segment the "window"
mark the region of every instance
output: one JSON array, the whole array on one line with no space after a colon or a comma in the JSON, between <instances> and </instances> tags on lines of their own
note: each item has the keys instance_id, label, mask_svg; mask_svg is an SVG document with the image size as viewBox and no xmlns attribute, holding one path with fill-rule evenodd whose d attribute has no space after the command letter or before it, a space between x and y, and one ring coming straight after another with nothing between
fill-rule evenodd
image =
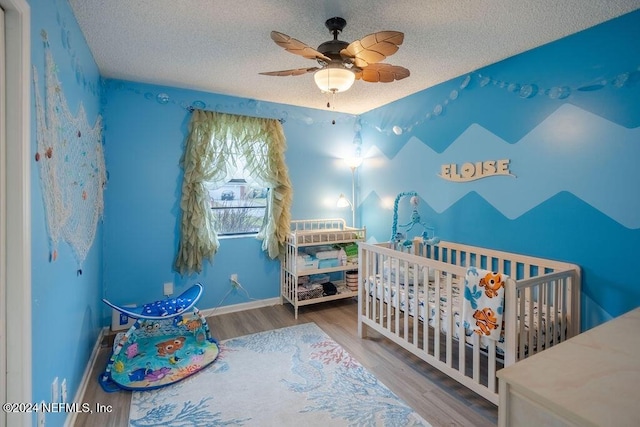
<instances>
[{"instance_id":1,"label":"window","mask_svg":"<svg viewBox=\"0 0 640 427\"><path fill-rule=\"evenodd\" d=\"M229 169L226 181L222 186L217 186L213 183L207 183L213 218L213 226L219 236L256 235L263 226L267 204L268 189L262 181L249 171L246 160L241 153L233 150L234 166ZM251 145L257 152L265 151L258 148L263 145L255 143Z\"/></svg>"},{"instance_id":2,"label":"window","mask_svg":"<svg viewBox=\"0 0 640 427\"><path fill-rule=\"evenodd\" d=\"M267 203L268 188L252 186L248 184L245 178L233 178L220 188L208 189L214 218L214 226L219 236L242 235L252 235L258 233L263 224Z\"/></svg>"},{"instance_id":3,"label":"window","mask_svg":"<svg viewBox=\"0 0 640 427\"><path fill-rule=\"evenodd\" d=\"M272 260L278 256L290 227L290 208L292 200L292 190L285 161L286 140L279 120L242 116L195 109L192 113L184 152L181 161L184 174L181 199L180 242L174 268L181 274L201 273L205 260L212 260L219 247L218 234L236 234L257 233L257 238L262 240L262 248Z\"/></svg>"}]
</instances>

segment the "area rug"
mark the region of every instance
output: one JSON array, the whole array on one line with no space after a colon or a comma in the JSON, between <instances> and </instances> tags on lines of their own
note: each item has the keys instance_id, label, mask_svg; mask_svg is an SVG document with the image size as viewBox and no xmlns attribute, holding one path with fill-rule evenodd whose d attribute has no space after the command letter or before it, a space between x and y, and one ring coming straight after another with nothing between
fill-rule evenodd
<instances>
[{"instance_id":1,"label":"area rug","mask_svg":"<svg viewBox=\"0 0 640 427\"><path fill-rule=\"evenodd\" d=\"M142 426L325 426L431 426L313 322L289 327L235 338L221 342L219 357L212 365L186 380L161 389L132 393L129 425L133 427Z\"/></svg>"}]
</instances>

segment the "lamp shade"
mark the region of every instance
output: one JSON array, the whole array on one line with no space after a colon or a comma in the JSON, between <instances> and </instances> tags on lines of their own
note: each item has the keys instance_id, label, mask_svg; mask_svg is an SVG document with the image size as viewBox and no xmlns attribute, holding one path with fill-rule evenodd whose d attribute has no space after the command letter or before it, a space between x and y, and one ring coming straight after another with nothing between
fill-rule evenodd
<instances>
[{"instance_id":1,"label":"lamp shade","mask_svg":"<svg viewBox=\"0 0 640 427\"><path fill-rule=\"evenodd\" d=\"M344 194L340 194L340 195L337 201L336 206L340 208L349 207L347 206L352 206L352 205L351 201L346 198Z\"/></svg>"},{"instance_id":2,"label":"lamp shade","mask_svg":"<svg viewBox=\"0 0 640 427\"><path fill-rule=\"evenodd\" d=\"M348 167L352 168L350 169L355 169L359 167L362 163L363 162L363 158L361 157L355 156L353 157L349 157L344 159L344 160Z\"/></svg>"},{"instance_id":3,"label":"lamp shade","mask_svg":"<svg viewBox=\"0 0 640 427\"><path fill-rule=\"evenodd\" d=\"M329 66L318 71L314 75L315 82L321 91L334 93L346 91L352 86L355 80L355 74L350 70L341 66L333 67Z\"/></svg>"}]
</instances>

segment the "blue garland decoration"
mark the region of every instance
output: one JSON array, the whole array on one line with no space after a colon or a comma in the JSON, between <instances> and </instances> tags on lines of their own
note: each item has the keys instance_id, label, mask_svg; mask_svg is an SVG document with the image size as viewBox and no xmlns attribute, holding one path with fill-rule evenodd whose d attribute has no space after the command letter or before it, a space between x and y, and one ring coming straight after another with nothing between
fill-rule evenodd
<instances>
[{"instance_id":1,"label":"blue garland decoration","mask_svg":"<svg viewBox=\"0 0 640 427\"><path fill-rule=\"evenodd\" d=\"M176 106L185 110L204 109L224 113L250 113L258 117L266 117L277 118L283 123L289 120L309 124L333 125L339 122L346 123L355 120L355 132L359 135L362 125L366 125L381 133L388 135L401 135L406 132L411 132L414 128L444 115L447 107L459 99L462 92L472 86L472 81L476 81L478 87L482 88L490 86L505 90L523 99L531 99L537 96L544 96L556 100L563 100L579 92L583 93L596 91L608 86L618 89L634 85L640 82L640 66L634 70L623 72L611 77L601 79L597 81L573 86L554 86L546 88L541 87L534 83L509 82L496 79L476 71L462 77L459 84L449 92L448 96L432 106L425 106L426 113L420 113L420 117L406 126L394 125L389 128L382 128L377 124L369 122L358 115L350 115L342 112L337 119L319 121L303 113L270 106L268 103L250 99L229 103L218 103L214 104L199 100L183 100L175 99L164 92L143 92L137 89L130 88L119 82L115 83L108 81L104 84L118 90L127 90L143 96L147 100L156 102L162 105ZM78 72L81 79L82 70Z\"/></svg>"},{"instance_id":2,"label":"blue garland decoration","mask_svg":"<svg viewBox=\"0 0 640 427\"><path fill-rule=\"evenodd\" d=\"M413 128L421 125L430 120L436 119L444 114L447 107L459 98L461 92L468 88L473 78L477 83L478 87L483 88L490 86L507 91L523 99L531 99L535 97L545 96L553 100L564 100L577 93L587 93L600 90L608 86L618 90L640 83L640 65L634 70L621 72L616 75L582 84L571 86L566 85L562 86L541 87L535 83L524 83L499 80L476 71L465 76L457 87L451 90L448 97L436 103L433 107L425 106L424 111L418 119L406 126L394 125L389 128L384 128L363 119L363 123L379 132L390 136L394 134L398 136L406 132L411 132Z\"/></svg>"}]
</instances>

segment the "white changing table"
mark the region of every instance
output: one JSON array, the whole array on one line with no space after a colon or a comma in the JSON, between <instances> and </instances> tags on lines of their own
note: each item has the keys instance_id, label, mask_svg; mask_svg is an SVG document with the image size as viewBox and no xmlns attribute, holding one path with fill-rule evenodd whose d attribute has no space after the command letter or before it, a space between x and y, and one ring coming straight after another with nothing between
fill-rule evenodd
<instances>
[{"instance_id":1,"label":"white changing table","mask_svg":"<svg viewBox=\"0 0 640 427\"><path fill-rule=\"evenodd\" d=\"M285 252L281 264L281 303L290 302L294 308L295 318L298 319L298 310L300 306L359 296L357 290L350 290L346 285L346 272L350 270L357 270L358 264L343 264L335 267L302 269L298 266L297 259L301 249L309 247L358 243L366 240L366 227L358 228L348 227L344 219L339 218L335 219L325 219L295 220L291 221L290 232L285 239ZM310 298L303 297L299 291L298 280L301 276L307 276L326 273L342 273L344 279L335 283L338 291L335 295L322 296L322 290L318 289L319 293Z\"/></svg>"},{"instance_id":2,"label":"white changing table","mask_svg":"<svg viewBox=\"0 0 640 427\"><path fill-rule=\"evenodd\" d=\"M640 426L640 307L619 317L499 371L499 425L512 427L537 425L556 426Z\"/></svg>"}]
</instances>

